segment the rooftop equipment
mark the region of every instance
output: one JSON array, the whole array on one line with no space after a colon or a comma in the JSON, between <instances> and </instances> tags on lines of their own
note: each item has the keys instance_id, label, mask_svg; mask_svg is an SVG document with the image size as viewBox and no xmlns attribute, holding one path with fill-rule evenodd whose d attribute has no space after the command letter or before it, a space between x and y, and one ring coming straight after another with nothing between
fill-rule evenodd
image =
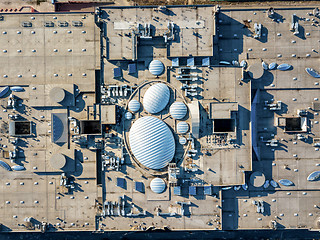
<instances>
[{"instance_id":1,"label":"rooftop equipment","mask_svg":"<svg viewBox=\"0 0 320 240\"><path fill-rule=\"evenodd\" d=\"M12 171L11 167L5 162L1 160L0 161L0 167L1 167L8 171Z\"/></svg>"},{"instance_id":2,"label":"rooftop equipment","mask_svg":"<svg viewBox=\"0 0 320 240\"><path fill-rule=\"evenodd\" d=\"M126 180L123 178L119 178L118 176L117 181L117 186L122 188L125 189L126 185Z\"/></svg>"},{"instance_id":3,"label":"rooftop equipment","mask_svg":"<svg viewBox=\"0 0 320 240\"><path fill-rule=\"evenodd\" d=\"M136 31L133 30L131 34L132 48L132 61L136 61L137 59L137 36Z\"/></svg>"},{"instance_id":4,"label":"rooftop equipment","mask_svg":"<svg viewBox=\"0 0 320 240\"><path fill-rule=\"evenodd\" d=\"M179 58L173 58L172 61L172 67L179 67Z\"/></svg>"},{"instance_id":5,"label":"rooftop equipment","mask_svg":"<svg viewBox=\"0 0 320 240\"><path fill-rule=\"evenodd\" d=\"M280 64L277 68L279 70L284 71L289 70L292 66L290 64L282 63L284 64Z\"/></svg>"},{"instance_id":6,"label":"rooftop equipment","mask_svg":"<svg viewBox=\"0 0 320 240\"><path fill-rule=\"evenodd\" d=\"M202 60L202 66L210 66L210 57L204 57Z\"/></svg>"},{"instance_id":7,"label":"rooftop equipment","mask_svg":"<svg viewBox=\"0 0 320 240\"><path fill-rule=\"evenodd\" d=\"M195 65L195 61L194 57L189 57L191 58L187 58L187 66L191 66L190 67Z\"/></svg>"},{"instance_id":8,"label":"rooftop equipment","mask_svg":"<svg viewBox=\"0 0 320 240\"><path fill-rule=\"evenodd\" d=\"M136 64L134 63L128 65L129 70L129 74L133 74L136 73Z\"/></svg>"},{"instance_id":9,"label":"rooftop equipment","mask_svg":"<svg viewBox=\"0 0 320 240\"><path fill-rule=\"evenodd\" d=\"M144 186L143 182L135 182L135 190L142 193L144 192Z\"/></svg>"},{"instance_id":10,"label":"rooftop equipment","mask_svg":"<svg viewBox=\"0 0 320 240\"><path fill-rule=\"evenodd\" d=\"M4 97L9 91L11 89L7 86L0 89L0 97Z\"/></svg>"},{"instance_id":11,"label":"rooftop equipment","mask_svg":"<svg viewBox=\"0 0 320 240\"><path fill-rule=\"evenodd\" d=\"M307 73L311 76L315 78L320 78L320 74L315 70L311 68L307 68L305 69Z\"/></svg>"},{"instance_id":12,"label":"rooftop equipment","mask_svg":"<svg viewBox=\"0 0 320 240\"><path fill-rule=\"evenodd\" d=\"M189 186L189 195L195 196L196 194L197 196L197 191L195 190L197 190L196 186Z\"/></svg>"},{"instance_id":13,"label":"rooftop equipment","mask_svg":"<svg viewBox=\"0 0 320 240\"><path fill-rule=\"evenodd\" d=\"M50 159L50 163L53 168L56 169L61 169L65 166L67 161L66 156L60 153L53 155Z\"/></svg>"},{"instance_id":14,"label":"rooftop equipment","mask_svg":"<svg viewBox=\"0 0 320 240\"><path fill-rule=\"evenodd\" d=\"M284 186L291 186L295 184L290 180L286 179L285 179L280 179L279 182L281 184Z\"/></svg>"},{"instance_id":15,"label":"rooftop equipment","mask_svg":"<svg viewBox=\"0 0 320 240\"><path fill-rule=\"evenodd\" d=\"M204 195L212 195L212 186L210 185L208 186L204 186Z\"/></svg>"},{"instance_id":16,"label":"rooftop equipment","mask_svg":"<svg viewBox=\"0 0 320 240\"><path fill-rule=\"evenodd\" d=\"M307 178L308 181L318 181L320 177L320 171L315 171L311 173Z\"/></svg>"},{"instance_id":17,"label":"rooftop equipment","mask_svg":"<svg viewBox=\"0 0 320 240\"><path fill-rule=\"evenodd\" d=\"M114 78L121 78L122 76L122 72L120 67L116 68L114 68L113 71Z\"/></svg>"},{"instance_id":18,"label":"rooftop equipment","mask_svg":"<svg viewBox=\"0 0 320 240\"><path fill-rule=\"evenodd\" d=\"M254 38L256 39L260 39L261 37L262 25L261 24L255 23L254 26L255 33Z\"/></svg>"},{"instance_id":19,"label":"rooftop equipment","mask_svg":"<svg viewBox=\"0 0 320 240\"><path fill-rule=\"evenodd\" d=\"M174 189L174 195L182 196L180 195L182 195L181 186L175 186Z\"/></svg>"}]
</instances>

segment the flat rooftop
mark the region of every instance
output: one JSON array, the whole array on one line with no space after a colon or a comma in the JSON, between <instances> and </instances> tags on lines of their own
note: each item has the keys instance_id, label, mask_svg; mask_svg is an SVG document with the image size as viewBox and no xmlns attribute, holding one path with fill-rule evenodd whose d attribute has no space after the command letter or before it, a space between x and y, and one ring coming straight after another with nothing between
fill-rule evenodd
<instances>
[{"instance_id":1,"label":"flat rooftop","mask_svg":"<svg viewBox=\"0 0 320 240\"><path fill-rule=\"evenodd\" d=\"M217 6L152 6L146 7L105 7L97 9L95 13L45 14L2 14L0 38L0 120L0 173L0 210L2 231L16 231L121 230L125 231L169 228L173 230L302 229L319 230L319 145L320 141L319 116L319 80L306 72L307 67L319 72L319 12L313 8L221 8ZM292 31L292 24L300 26Z\"/></svg>"},{"instance_id":2,"label":"flat rooftop","mask_svg":"<svg viewBox=\"0 0 320 240\"><path fill-rule=\"evenodd\" d=\"M95 213L94 207L97 198L96 169L96 153L75 145L71 140L72 134L69 125L68 117L87 120L87 113L84 111L95 103L95 70L100 68L97 52L99 48L99 36L94 21L94 14L8 14L2 15L0 40L1 50L0 62L3 66L0 71L0 85L12 87L19 86L18 92L10 91L12 97L8 94L1 99L1 160L7 163L12 167L18 165L23 166L25 171L7 171L1 168L1 192L0 211L3 218L2 229L12 231L23 231L27 229L21 224L27 224L25 219L31 217L33 224L50 223L58 229L94 229L95 223L94 217ZM32 132L27 136L10 136L4 125L17 120L30 123ZM65 190L61 189L60 180L62 172L77 178L77 183L72 194L65 194ZM52 155L62 153L66 159L66 165L61 169L56 169L51 161ZM52 142L52 134L62 129L66 135L66 141L58 144ZM61 126L52 119L52 114L61 114L68 125ZM53 92L55 88L61 88L65 94L61 103L55 102L54 98L59 92ZM15 102L13 108L8 107L8 98L13 98ZM10 153L15 152L16 158L9 157Z\"/></svg>"}]
</instances>

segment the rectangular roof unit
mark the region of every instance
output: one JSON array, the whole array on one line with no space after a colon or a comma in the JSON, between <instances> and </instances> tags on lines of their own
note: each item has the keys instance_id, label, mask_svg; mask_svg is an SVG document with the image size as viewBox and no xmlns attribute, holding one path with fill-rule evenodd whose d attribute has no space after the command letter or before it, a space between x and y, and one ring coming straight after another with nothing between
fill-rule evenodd
<instances>
[{"instance_id":1,"label":"rectangular roof unit","mask_svg":"<svg viewBox=\"0 0 320 240\"><path fill-rule=\"evenodd\" d=\"M320 111L320 103L314 102L312 102L312 110L315 111Z\"/></svg>"},{"instance_id":2,"label":"rectangular roof unit","mask_svg":"<svg viewBox=\"0 0 320 240\"><path fill-rule=\"evenodd\" d=\"M142 193L144 192L144 186L143 182L135 182L135 190Z\"/></svg>"},{"instance_id":3,"label":"rectangular roof unit","mask_svg":"<svg viewBox=\"0 0 320 240\"><path fill-rule=\"evenodd\" d=\"M196 194L197 196L196 190L196 186L189 186L189 195L195 196Z\"/></svg>"},{"instance_id":4,"label":"rectangular roof unit","mask_svg":"<svg viewBox=\"0 0 320 240\"><path fill-rule=\"evenodd\" d=\"M59 27L68 27L69 26L68 22L64 21L59 21L58 23Z\"/></svg>"},{"instance_id":5,"label":"rectangular roof unit","mask_svg":"<svg viewBox=\"0 0 320 240\"><path fill-rule=\"evenodd\" d=\"M80 21L72 21L72 25L75 27L82 27L83 25L84 24Z\"/></svg>"},{"instance_id":6,"label":"rectangular roof unit","mask_svg":"<svg viewBox=\"0 0 320 240\"><path fill-rule=\"evenodd\" d=\"M48 21L44 23L44 26L47 27L54 27L54 22L50 21Z\"/></svg>"},{"instance_id":7,"label":"rectangular roof unit","mask_svg":"<svg viewBox=\"0 0 320 240\"><path fill-rule=\"evenodd\" d=\"M289 117L285 118L285 132L306 132L307 130L307 117Z\"/></svg>"},{"instance_id":8,"label":"rectangular roof unit","mask_svg":"<svg viewBox=\"0 0 320 240\"><path fill-rule=\"evenodd\" d=\"M116 68L113 69L114 78L120 78L122 76L122 72L120 67Z\"/></svg>"},{"instance_id":9,"label":"rectangular roof unit","mask_svg":"<svg viewBox=\"0 0 320 240\"><path fill-rule=\"evenodd\" d=\"M238 103L234 102L228 102L222 103L219 102L215 103L210 103L210 119L230 119L231 117L231 112L234 111L238 111Z\"/></svg>"},{"instance_id":10,"label":"rectangular roof unit","mask_svg":"<svg viewBox=\"0 0 320 240\"><path fill-rule=\"evenodd\" d=\"M22 27L32 27L32 23L30 22L22 22Z\"/></svg>"},{"instance_id":11,"label":"rectangular roof unit","mask_svg":"<svg viewBox=\"0 0 320 240\"><path fill-rule=\"evenodd\" d=\"M29 121L14 121L9 123L9 135L12 136L22 136L20 137L26 136L30 136L32 133L32 123Z\"/></svg>"},{"instance_id":12,"label":"rectangular roof unit","mask_svg":"<svg viewBox=\"0 0 320 240\"><path fill-rule=\"evenodd\" d=\"M191 58L187 58L187 66L194 66L195 64L195 62L194 57L189 57Z\"/></svg>"},{"instance_id":13,"label":"rectangular roof unit","mask_svg":"<svg viewBox=\"0 0 320 240\"><path fill-rule=\"evenodd\" d=\"M100 105L101 109L100 112L101 116L101 124L116 124L116 105Z\"/></svg>"},{"instance_id":14,"label":"rectangular roof unit","mask_svg":"<svg viewBox=\"0 0 320 240\"><path fill-rule=\"evenodd\" d=\"M179 58L173 58L172 61L172 66L174 67L178 67L179 65Z\"/></svg>"},{"instance_id":15,"label":"rectangular roof unit","mask_svg":"<svg viewBox=\"0 0 320 240\"><path fill-rule=\"evenodd\" d=\"M126 180L123 178L117 178L117 186L125 189L126 185Z\"/></svg>"},{"instance_id":16,"label":"rectangular roof unit","mask_svg":"<svg viewBox=\"0 0 320 240\"><path fill-rule=\"evenodd\" d=\"M202 59L202 66L210 66L210 58L208 57L206 57Z\"/></svg>"},{"instance_id":17,"label":"rectangular roof unit","mask_svg":"<svg viewBox=\"0 0 320 240\"><path fill-rule=\"evenodd\" d=\"M51 115L51 119L52 123L51 126L52 138L52 142L55 143L66 143L68 139L68 128L67 113L52 113Z\"/></svg>"},{"instance_id":18,"label":"rectangular roof unit","mask_svg":"<svg viewBox=\"0 0 320 240\"><path fill-rule=\"evenodd\" d=\"M204 195L212 195L212 186L211 185L209 186L204 186Z\"/></svg>"},{"instance_id":19,"label":"rectangular roof unit","mask_svg":"<svg viewBox=\"0 0 320 240\"><path fill-rule=\"evenodd\" d=\"M192 125L191 130L192 128L192 134L195 138L199 138L200 134L200 110L199 101L192 101L192 102L188 104L189 109L192 117Z\"/></svg>"},{"instance_id":20,"label":"rectangular roof unit","mask_svg":"<svg viewBox=\"0 0 320 240\"><path fill-rule=\"evenodd\" d=\"M130 64L128 66L129 70L129 74L133 74L136 73L136 68L137 68L135 63Z\"/></svg>"},{"instance_id":21,"label":"rectangular roof unit","mask_svg":"<svg viewBox=\"0 0 320 240\"><path fill-rule=\"evenodd\" d=\"M182 196L180 195L182 195L181 192L181 186L175 186L174 189L174 195Z\"/></svg>"},{"instance_id":22,"label":"rectangular roof unit","mask_svg":"<svg viewBox=\"0 0 320 240\"><path fill-rule=\"evenodd\" d=\"M102 130L101 129L101 124L99 120L84 120L80 121L80 133L83 134L89 134L93 135L96 134L100 135Z\"/></svg>"}]
</instances>

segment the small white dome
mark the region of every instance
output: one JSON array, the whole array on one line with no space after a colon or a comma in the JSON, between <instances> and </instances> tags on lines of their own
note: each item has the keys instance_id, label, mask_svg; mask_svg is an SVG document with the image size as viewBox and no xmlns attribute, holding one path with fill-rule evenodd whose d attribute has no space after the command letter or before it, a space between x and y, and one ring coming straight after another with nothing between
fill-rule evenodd
<instances>
[{"instance_id":1,"label":"small white dome","mask_svg":"<svg viewBox=\"0 0 320 240\"><path fill-rule=\"evenodd\" d=\"M128 105L129 110L131 110L133 112L138 112L140 109L140 102L134 99L130 101Z\"/></svg>"},{"instance_id":2,"label":"small white dome","mask_svg":"<svg viewBox=\"0 0 320 240\"><path fill-rule=\"evenodd\" d=\"M189 126L187 122L179 122L177 125L177 132L180 134L184 134L188 132L189 130Z\"/></svg>"},{"instance_id":3,"label":"small white dome","mask_svg":"<svg viewBox=\"0 0 320 240\"><path fill-rule=\"evenodd\" d=\"M157 113L161 111L165 108L169 101L170 97L170 91L167 85L163 83L157 83L148 88L145 94L144 95L143 101L143 105L146 111L153 114Z\"/></svg>"},{"instance_id":4,"label":"small white dome","mask_svg":"<svg viewBox=\"0 0 320 240\"><path fill-rule=\"evenodd\" d=\"M166 185L163 179L160 178L156 178L151 181L150 186L151 190L155 193L160 194L165 190L166 186Z\"/></svg>"},{"instance_id":5,"label":"small white dome","mask_svg":"<svg viewBox=\"0 0 320 240\"><path fill-rule=\"evenodd\" d=\"M149 65L149 69L150 73L156 76L160 75L162 74L164 70L164 66L162 62L158 60L155 60L151 61Z\"/></svg>"},{"instance_id":6,"label":"small white dome","mask_svg":"<svg viewBox=\"0 0 320 240\"><path fill-rule=\"evenodd\" d=\"M172 117L176 119L180 119L184 118L187 112L187 106L182 102L174 102L170 107L170 113Z\"/></svg>"},{"instance_id":7,"label":"small white dome","mask_svg":"<svg viewBox=\"0 0 320 240\"><path fill-rule=\"evenodd\" d=\"M133 116L131 112L127 112L125 113L125 117L127 120L131 120Z\"/></svg>"},{"instance_id":8,"label":"small white dome","mask_svg":"<svg viewBox=\"0 0 320 240\"><path fill-rule=\"evenodd\" d=\"M179 138L179 142L181 145L185 145L187 143L187 139L185 137L181 137Z\"/></svg>"}]
</instances>

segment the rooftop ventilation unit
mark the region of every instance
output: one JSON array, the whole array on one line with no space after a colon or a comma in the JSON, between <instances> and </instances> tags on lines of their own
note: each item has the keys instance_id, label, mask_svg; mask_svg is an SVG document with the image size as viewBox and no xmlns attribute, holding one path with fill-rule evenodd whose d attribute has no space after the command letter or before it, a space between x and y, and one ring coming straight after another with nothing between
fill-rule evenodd
<instances>
[{"instance_id":1,"label":"rooftop ventilation unit","mask_svg":"<svg viewBox=\"0 0 320 240\"><path fill-rule=\"evenodd\" d=\"M30 22L22 22L22 27L32 27L32 23Z\"/></svg>"},{"instance_id":2,"label":"rooftop ventilation unit","mask_svg":"<svg viewBox=\"0 0 320 240\"><path fill-rule=\"evenodd\" d=\"M255 23L254 26L255 33L254 38L256 39L260 39L261 38L261 34L262 26L261 24Z\"/></svg>"},{"instance_id":3,"label":"rooftop ventilation unit","mask_svg":"<svg viewBox=\"0 0 320 240\"><path fill-rule=\"evenodd\" d=\"M50 21L46 22L44 24L45 27L54 27L54 23Z\"/></svg>"},{"instance_id":4,"label":"rooftop ventilation unit","mask_svg":"<svg viewBox=\"0 0 320 240\"><path fill-rule=\"evenodd\" d=\"M80 21L72 21L72 25L75 27L83 27L83 23Z\"/></svg>"},{"instance_id":5,"label":"rooftop ventilation unit","mask_svg":"<svg viewBox=\"0 0 320 240\"><path fill-rule=\"evenodd\" d=\"M68 27L69 26L68 22L64 21L63 22L59 21L58 23L59 27Z\"/></svg>"}]
</instances>

